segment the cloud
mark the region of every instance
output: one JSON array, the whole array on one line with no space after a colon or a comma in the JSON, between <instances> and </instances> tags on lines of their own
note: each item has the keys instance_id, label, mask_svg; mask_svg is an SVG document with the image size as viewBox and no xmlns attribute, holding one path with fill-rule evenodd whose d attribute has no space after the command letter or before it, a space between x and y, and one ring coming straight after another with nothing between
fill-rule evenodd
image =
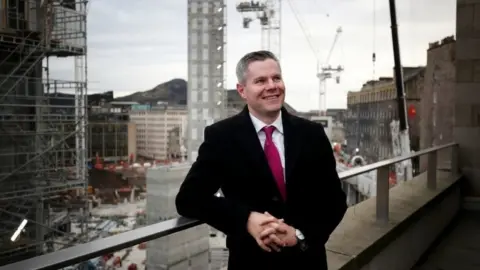
<instances>
[{"instance_id":1,"label":"cloud","mask_svg":"<svg viewBox=\"0 0 480 270\"><path fill-rule=\"evenodd\" d=\"M315 109L317 105L319 84L316 75L316 59L295 16L288 3L294 5L305 31L309 33L313 45L319 52L320 60L324 61L330 49L338 26L342 26L343 31L333 51L330 64L344 66L345 70L341 75L341 83L328 82L327 107L346 107L346 91L359 89L364 81L380 76L392 76L393 60L388 1L370 0L283 0L282 15L282 49L281 60L288 90L287 101L299 110ZM126 0L93 0L90 5L88 20L88 72L91 92L114 90L117 96L151 88L159 83L176 77L187 78L187 1L167 1L149 0L135 1L135 5ZM402 64L414 66L425 64L428 43L455 33L455 0L403 0L397 1L398 20L401 48ZM234 87L236 81L234 73L236 63L245 53L261 48L261 33L258 21L252 23L251 29L242 29L242 15L235 10L234 1L227 1L228 6L227 47L227 80L229 87ZM52 59L50 67L52 76L73 78L74 60L60 60ZM374 47L377 57L374 74L372 55Z\"/></svg>"}]
</instances>

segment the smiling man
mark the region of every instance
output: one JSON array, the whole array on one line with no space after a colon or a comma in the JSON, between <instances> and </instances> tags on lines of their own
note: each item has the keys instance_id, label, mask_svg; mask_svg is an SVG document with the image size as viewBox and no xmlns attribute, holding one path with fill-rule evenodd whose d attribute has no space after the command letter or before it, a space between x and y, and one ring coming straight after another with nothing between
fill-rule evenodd
<instances>
[{"instance_id":1,"label":"smiling man","mask_svg":"<svg viewBox=\"0 0 480 270\"><path fill-rule=\"evenodd\" d=\"M237 90L247 104L240 114L214 124L205 129L204 141L199 150L198 158L193 164L182 185L176 199L177 209L180 215L201 220L225 233L229 250L228 270L245 269L327 269L325 244L332 232L342 219L347 207L345 198L337 173L331 145L321 125L289 114L283 107L285 96L285 87L279 62L270 51L257 51L245 55L237 65L236 74L238 79ZM222 190L224 197L214 196L218 189Z\"/></svg>"}]
</instances>

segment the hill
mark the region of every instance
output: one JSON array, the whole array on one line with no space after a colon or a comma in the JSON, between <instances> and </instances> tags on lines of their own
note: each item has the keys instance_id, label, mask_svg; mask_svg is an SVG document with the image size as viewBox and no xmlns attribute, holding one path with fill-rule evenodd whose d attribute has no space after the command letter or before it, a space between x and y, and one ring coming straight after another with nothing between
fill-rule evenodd
<instances>
[{"instance_id":1,"label":"hill","mask_svg":"<svg viewBox=\"0 0 480 270\"><path fill-rule=\"evenodd\" d=\"M174 104L182 105L186 105L187 87L187 82L182 79L175 79L162 83L149 90L136 92L132 94L125 96L120 97L115 99L115 101L135 101L141 103L155 103L159 101L162 101Z\"/></svg>"},{"instance_id":2,"label":"hill","mask_svg":"<svg viewBox=\"0 0 480 270\"><path fill-rule=\"evenodd\" d=\"M155 103L160 101L167 102L171 104L180 105L186 105L187 95L187 81L177 78L160 84L149 90L136 92L129 95L116 98L115 101L134 101L142 104L149 103ZM233 105L236 107L239 105L243 106L243 100L235 89L227 90L227 96L228 104ZM296 111L289 105L285 103L285 107L292 112Z\"/></svg>"}]
</instances>

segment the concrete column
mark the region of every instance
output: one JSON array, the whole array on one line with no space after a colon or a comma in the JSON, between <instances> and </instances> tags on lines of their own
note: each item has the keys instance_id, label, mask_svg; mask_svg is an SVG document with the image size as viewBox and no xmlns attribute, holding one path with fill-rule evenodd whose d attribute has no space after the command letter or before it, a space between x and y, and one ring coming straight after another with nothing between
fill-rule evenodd
<instances>
[{"instance_id":1,"label":"concrete column","mask_svg":"<svg viewBox=\"0 0 480 270\"><path fill-rule=\"evenodd\" d=\"M469 186L467 192L472 196L480 196L480 0L457 0L457 11L456 34L457 39L456 50L456 88L454 100L455 106L455 112L454 140L460 144L459 163L461 170L468 180Z\"/></svg>"},{"instance_id":2,"label":"concrete column","mask_svg":"<svg viewBox=\"0 0 480 270\"><path fill-rule=\"evenodd\" d=\"M209 269L209 227L206 225L200 225L165 237L147 242L147 256L146 265L149 270L178 270ZM147 223L150 224L178 217L175 205L175 198L182 183L189 169L189 165L181 165L173 167L166 167L149 168L146 175L147 189L147 204L146 208L147 218Z\"/></svg>"}]
</instances>

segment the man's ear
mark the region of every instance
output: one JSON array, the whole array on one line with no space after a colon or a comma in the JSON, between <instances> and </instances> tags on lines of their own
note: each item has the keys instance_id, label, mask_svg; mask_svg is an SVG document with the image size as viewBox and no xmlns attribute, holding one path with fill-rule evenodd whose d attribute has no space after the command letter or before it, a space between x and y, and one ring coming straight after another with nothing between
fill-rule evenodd
<instances>
[{"instance_id":1,"label":"man's ear","mask_svg":"<svg viewBox=\"0 0 480 270\"><path fill-rule=\"evenodd\" d=\"M245 94L244 90L245 92L245 88L243 84L237 83L236 86L237 91L242 98L244 99L246 98Z\"/></svg>"}]
</instances>

